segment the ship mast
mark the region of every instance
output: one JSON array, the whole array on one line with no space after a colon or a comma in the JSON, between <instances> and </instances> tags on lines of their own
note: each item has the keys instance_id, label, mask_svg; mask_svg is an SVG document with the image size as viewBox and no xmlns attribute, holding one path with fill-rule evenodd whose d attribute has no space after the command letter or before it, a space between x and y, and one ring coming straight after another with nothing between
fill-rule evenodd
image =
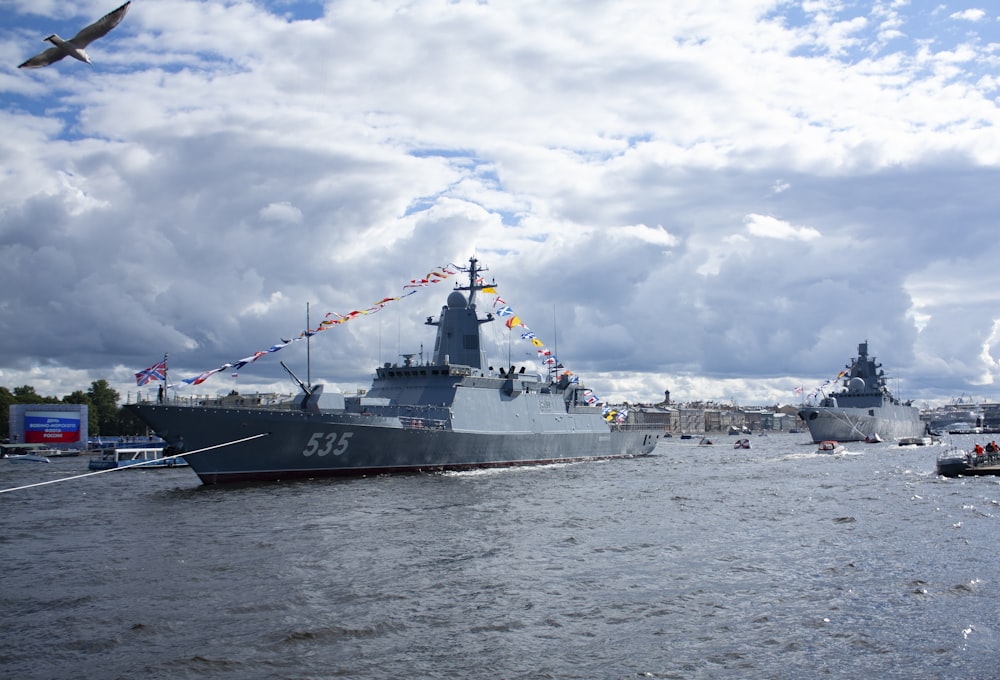
<instances>
[{"instance_id":1,"label":"ship mast","mask_svg":"<svg viewBox=\"0 0 1000 680\"><path fill-rule=\"evenodd\" d=\"M477 258L474 256L469 259L470 265L468 269L469 277L469 286L456 286L455 290L469 291L468 306L473 307L475 303L475 295L477 291L482 290L488 286L479 282L481 272L488 271L488 269L479 267ZM488 285L495 286L495 282Z\"/></svg>"},{"instance_id":2,"label":"ship mast","mask_svg":"<svg viewBox=\"0 0 1000 680\"><path fill-rule=\"evenodd\" d=\"M307 351L307 379L306 384L311 390L311 337L310 304L307 300L306 309L306 329Z\"/></svg>"}]
</instances>

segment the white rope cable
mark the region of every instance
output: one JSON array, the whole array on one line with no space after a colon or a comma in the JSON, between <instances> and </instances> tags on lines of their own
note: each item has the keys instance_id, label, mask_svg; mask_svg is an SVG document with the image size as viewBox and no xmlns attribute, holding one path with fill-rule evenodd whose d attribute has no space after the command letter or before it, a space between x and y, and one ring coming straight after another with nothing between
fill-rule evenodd
<instances>
[{"instance_id":1,"label":"white rope cable","mask_svg":"<svg viewBox=\"0 0 1000 680\"><path fill-rule=\"evenodd\" d=\"M22 486L5 489L0 489L0 494L32 488L91 476L121 470L132 467L143 466L149 460L144 460L112 468L104 469L67 477L54 479ZM253 440L262 437L268 436L270 433L259 434L228 442L211 446L196 450L163 457L156 460L167 460L179 458L207 451Z\"/></svg>"},{"instance_id":2,"label":"white rope cable","mask_svg":"<svg viewBox=\"0 0 1000 680\"><path fill-rule=\"evenodd\" d=\"M863 435L867 436L867 434L861 431L857 424L851 420L847 414L839 413L833 413L835 420L841 420L849 426L851 430L859 435Z\"/></svg>"}]
</instances>

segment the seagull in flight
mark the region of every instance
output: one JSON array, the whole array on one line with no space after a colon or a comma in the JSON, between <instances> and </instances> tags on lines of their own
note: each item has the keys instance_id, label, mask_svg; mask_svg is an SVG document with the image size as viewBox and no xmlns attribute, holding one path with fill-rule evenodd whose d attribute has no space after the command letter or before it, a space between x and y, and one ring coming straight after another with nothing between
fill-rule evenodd
<instances>
[{"instance_id":1,"label":"seagull in flight","mask_svg":"<svg viewBox=\"0 0 1000 680\"><path fill-rule=\"evenodd\" d=\"M54 46L29 59L20 65L19 68L31 69L47 66L62 59L68 55L88 64L92 63L84 48L92 42L105 35L121 22L128 10L131 0L130 0L81 30L71 40L64 40L54 33L43 40L53 44Z\"/></svg>"}]
</instances>

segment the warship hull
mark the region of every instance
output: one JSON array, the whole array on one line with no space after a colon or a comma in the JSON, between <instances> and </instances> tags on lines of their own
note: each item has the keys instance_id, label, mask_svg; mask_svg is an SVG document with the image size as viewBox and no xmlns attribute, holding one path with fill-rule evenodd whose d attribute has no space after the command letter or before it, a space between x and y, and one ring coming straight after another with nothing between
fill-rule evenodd
<instances>
[{"instance_id":1,"label":"warship hull","mask_svg":"<svg viewBox=\"0 0 1000 680\"><path fill-rule=\"evenodd\" d=\"M561 414L568 427L553 428L539 427L524 431L460 431L430 420L342 413L308 413L300 411L180 406L143 403L126 406L168 442L174 451L182 455L204 484L452 470L555 463L650 454L664 432L632 425L610 427L599 418Z\"/></svg>"},{"instance_id":2,"label":"warship hull","mask_svg":"<svg viewBox=\"0 0 1000 680\"><path fill-rule=\"evenodd\" d=\"M808 427L813 441L818 442L829 440L842 441L860 441L877 436L885 440L919 436L924 434L925 426L919 417L919 411L914 407L897 404L889 404L880 407L862 408L840 407L819 407L805 408L799 411L799 416Z\"/></svg>"}]
</instances>

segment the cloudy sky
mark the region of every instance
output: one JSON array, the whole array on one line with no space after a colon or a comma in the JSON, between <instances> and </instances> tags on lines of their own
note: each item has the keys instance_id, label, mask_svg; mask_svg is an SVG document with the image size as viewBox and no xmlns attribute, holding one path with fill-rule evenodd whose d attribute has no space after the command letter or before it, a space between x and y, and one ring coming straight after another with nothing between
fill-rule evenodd
<instances>
[{"instance_id":1,"label":"cloudy sky","mask_svg":"<svg viewBox=\"0 0 1000 680\"><path fill-rule=\"evenodd\" d=\"M93 66L68 58L44 69L22 70L16 66L48 46L40 40L54 31L65 38L120 4L114 0L0 0L0 386L33 385L40 394L61 396L105 378L128 399L136 393L134 374L169 353L170 381L181 395L294 389L277 362L306 375L305 341L192 387L179 382L294 336L329 313L363 309L440 266L478 256L506 302L602 399L643 401L707 399L752 404L792 403L839 371L866 339L899 395L923 405L965 398L1000 399L1000 18L994 2L965 1L591 0L540 3L534 0L134 0L122 24L88 48ZM450 279L312 338L311 379L349 391L368 386L375 365L433 347L433 331L422 320L438 313L453 283ZM490 360L527 362L534 350L493 323Z\"/></svg>"}]
</instances>

